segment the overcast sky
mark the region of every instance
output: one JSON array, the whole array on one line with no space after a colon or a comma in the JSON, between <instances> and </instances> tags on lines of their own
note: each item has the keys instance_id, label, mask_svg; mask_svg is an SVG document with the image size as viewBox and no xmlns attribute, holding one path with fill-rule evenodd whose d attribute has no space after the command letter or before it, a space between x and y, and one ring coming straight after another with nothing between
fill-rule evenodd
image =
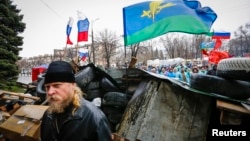
<instances>
[{"instance_id":1,"label":"overcast sky","mask_svg":"<svg viewBox=\"0 0 250 141\"><path fill-rule=\"evenodd\" d=\"M106 29L116 33L118 35L123 35L123 29L122 8L139 2L143 2L145 0L13 0L13 4L17 4L17 8L21 10L20 14L24 15L23 23L26 23L26 30L20 35L24 37L23 51L19 52L21 57L30 57L47 54L53 54L53 49L63 49L66 44L66 28L69 17L73 17L74 19L73 28L70 37L75 46L77 37L77 10L78 10L85 14L90 22L90 30L93 24L93 30L95 34ZM227 31L233 33L240 26L250 22L250 0L200 0L202 7L207 6L213 9L218 16L212 27L212 29L220 31ZM90 43L91 39L90 37L88 42L83 42L79 44L85 44Z\"/></svg>"}]
</instances>

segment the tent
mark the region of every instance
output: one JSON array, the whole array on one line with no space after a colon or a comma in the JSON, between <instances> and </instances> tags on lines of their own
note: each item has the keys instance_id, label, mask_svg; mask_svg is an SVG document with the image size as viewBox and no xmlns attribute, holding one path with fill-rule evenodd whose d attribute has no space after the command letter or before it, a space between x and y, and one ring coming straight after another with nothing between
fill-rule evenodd
<instances>
[{"instance_id":1,"label":"tent","mask_svg":"<svg viewBox=\"0 0 250 141\"><path fill-rule=\"evenodd\" d=\"M49 64L42 64L42 65L35 67L32 68L32 82L37 80L39 75L40 74L44 72L46 69L47 71L48 65Z\"/></svg>"}]
</instances>

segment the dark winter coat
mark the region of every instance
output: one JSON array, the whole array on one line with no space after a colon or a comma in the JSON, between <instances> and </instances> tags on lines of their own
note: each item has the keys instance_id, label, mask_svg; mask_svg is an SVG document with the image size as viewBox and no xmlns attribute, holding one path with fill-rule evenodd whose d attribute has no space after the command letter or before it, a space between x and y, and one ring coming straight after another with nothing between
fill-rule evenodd
<instances>
[{"instance_id":1,"label":"dark winter coat","mask_svg":"<svg viewBox=\"0 0 250 141\"><path fill-rule=\"evenodd\" d=\"M81 103L81 107L77 109L74 115L72 115L72 106L68 107L64 113L62 114L48 114L46 111L44 115L43 115L41 127L41 141L111 141L111 131L109 125L109 123L106 117L100 109L88 101L82 98Z\"/></svg>"},{"instance_id":2,"label":"dark winter coat","mask_svg":"<svg viewBox=\"0 0 250 141\"><path fill-rule=\"evenodd\" d=\"M207 72L207 75L216 75L217 65L213 65L212 69Z\"/></svg>"}]
</instances>

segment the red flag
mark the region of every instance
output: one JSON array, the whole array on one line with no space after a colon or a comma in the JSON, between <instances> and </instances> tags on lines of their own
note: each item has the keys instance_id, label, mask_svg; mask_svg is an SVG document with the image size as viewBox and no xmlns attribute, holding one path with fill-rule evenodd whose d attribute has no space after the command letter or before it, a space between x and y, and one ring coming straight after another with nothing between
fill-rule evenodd
<instances>
[{"instance_id":1,"label":"red flag","mask_svg":"<svg viewBox=\"0 0 250 141\"><path fill-rule=\"evenodd\" d=\"M217 38L215 44L214 48L215 50L221 47L222 43L221 39L219 38Z\"/></svg>"},{"instance_id":2,"label":"red flag","mask_svg":"<svg viewBox=\"0 0 250 141\"><path fill-rule=\"evenodd\" d=\"M208 52L206 51L208 50L203 49L201 50L203 55L209 56Z\"/></svg>"},{"instance_id":3,"label":"red flag","mask_svg":"<svg viewBox=\"0 0 250 141\"><path fill-rule=\"evenodd\" d=\"M74 45L73 44L73 43L70 39L68 35L67 37L67 41L66 44Z\"/></svg>"},{"instance_id":4,"label":"red flag","mask_svg":"<svg viewBox=\"0 0 250 141\"><path fill-rule=\"evenodd\" d=\"M209 57L209 63L216 64L218 64L219 61L226 58L229 58L229 56L228 52L224 51L222 51L212 50L211 52L210 50Z\"/></svg>"}]
</instances>

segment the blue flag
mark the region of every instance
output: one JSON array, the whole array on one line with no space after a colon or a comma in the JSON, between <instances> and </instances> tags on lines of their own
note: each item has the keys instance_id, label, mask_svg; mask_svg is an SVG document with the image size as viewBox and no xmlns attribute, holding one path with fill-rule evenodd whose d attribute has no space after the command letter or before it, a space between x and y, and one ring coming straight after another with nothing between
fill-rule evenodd
<instances>
[{"instance_id":1,"label":"blue flag","mask_svg":"<svg viewBox=\"0 0 250 141\"><path fill-rule=\"evenodd\" d=\"M210 29L217 17L216 13L212 9L208 7L202 7L199 1L175 0L166 0L164 1L151 1L143 2L131 5L123 8L124 40L124 44L129 45L133 44L153 38L164 34L168 32L181 32L193 34L211 34Z\"/></svg>"}]
</instances>

